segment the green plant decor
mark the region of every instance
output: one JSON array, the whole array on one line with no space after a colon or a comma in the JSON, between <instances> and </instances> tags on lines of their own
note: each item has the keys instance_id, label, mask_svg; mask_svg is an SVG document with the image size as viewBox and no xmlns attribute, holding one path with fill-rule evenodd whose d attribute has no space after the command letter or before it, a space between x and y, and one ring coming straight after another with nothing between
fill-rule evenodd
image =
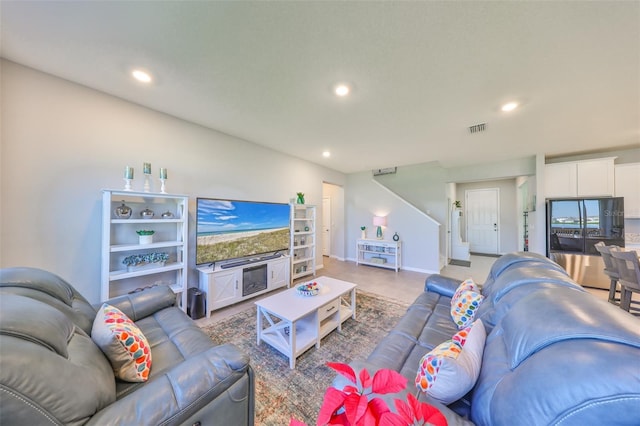
<instances>
[{"instance_id":1,"label":"green plant decor","mask_svg":"<svg viewBox=\"0 0 640 426\"><path fill-rule=\"evenodd\" d=\"M461 202L457 200L454 203L455 208L461 208Z\"/></svg>"},{"instance_id":2,"label":"green plant decor","mask_svg":"<svg viewBox=\"0 0 640 426\"><path fill-rule=\"evenodd\" d=\"M152 235L156 232L152 230L137 230L136 233L140 236L145 236Z\"/></svg>"},{"instance_id":3,"label":"green plant decor","mask_svg":"<svg viewBox=\"0 0 640 426\"><path fill-rule=\"evenodd\" d=\"M164 252L155 252L151 253L134 255L130 255L123 259L122 263L127 266L135 266L146 263L155 263L166 262L169 258L168 253Z\"/></svg>"},{"instance_id":4,"label":"green plant decor","mask_svg":"<svg viewBox=\"0 0 640 426\"><path fill-rule=\"evenodd\" d=\"M300 204L305 204L304 195L304 193L300 192L298 192L296 193L297 197L297 203Z\"/></svg>"}]
</instances>

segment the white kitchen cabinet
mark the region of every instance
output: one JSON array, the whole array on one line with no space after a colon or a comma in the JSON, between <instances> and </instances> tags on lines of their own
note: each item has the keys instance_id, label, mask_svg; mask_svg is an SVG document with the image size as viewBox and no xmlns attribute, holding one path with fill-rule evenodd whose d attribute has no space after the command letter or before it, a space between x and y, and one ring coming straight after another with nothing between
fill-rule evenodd
<instances>
[{"instance_id":1,"label":"white kitchen cabinet","mask_svg":"<svg viewBox=\"0 0 640 426\"><path fill-rule=\"evenodd\" d=\"M601 197L613 196L615 192L615 182L614 161L616 157L606 157L597 159L545 164L545 198L551 198Z\"/></svg>"},{"instance_id":2,"label":"white kitchen cabinet","mask_svg":"<svg viewBox=\"0 0 640 426\"><path fill-rule=\"evenodd\" d=\"M620 164L615 166L615 195L619 197L624 197L624 202L625 218L640 218L640 163L631 163L627 164Z\"/></svg>"},{"instance_id":3,"label":"white kitchen cabinet","mask_svg":"<svg viewBox=\"0 0 640 426\"><path fill-rule=\"evenodd\" d=\"M568 198L577 197L577 166L575 162L565 162L563 163L555 163L545 165L545 194L546 198Z\"/></svg>"},{"instance_id":4,"label":"white kitchen cabinet","mask_svg":"<svg viewBox=\"0 0 640 426\"><path fill-rule=\"evenodd\" d=\"M609 157L607 158L581 161L577 162L577 193L578 197L607 196L614 196L614 181L615 171L614 163L615 157Z\"/></svg>"}]
</instances>

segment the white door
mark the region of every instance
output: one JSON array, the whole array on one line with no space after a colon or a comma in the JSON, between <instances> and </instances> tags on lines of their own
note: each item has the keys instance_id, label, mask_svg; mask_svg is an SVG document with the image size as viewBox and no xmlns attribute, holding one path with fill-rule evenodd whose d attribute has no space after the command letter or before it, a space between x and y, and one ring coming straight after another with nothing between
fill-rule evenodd
<instances>
[{"instance_id":1,"label":"white door","mask_svg":"<svg viewBox=\"0 0 640 426\"><path fill-rule=\"evenodd\" d=\"M489 188L485 189L469 190L465 191L465 206L466 239L470 244L470 252L489 254L498 254L499 228L499 188Z\"/></svg>"},{"instance_id":2,"label":"white door","mask_svg":"<svg viewBox=\"0 0 640 426\"><path fill-rule=\"evenodd\" d=\"M330 256L331 238L331 199L327 197L323 197L322 226L322 256Z\"/></svg>"}]
</instances>

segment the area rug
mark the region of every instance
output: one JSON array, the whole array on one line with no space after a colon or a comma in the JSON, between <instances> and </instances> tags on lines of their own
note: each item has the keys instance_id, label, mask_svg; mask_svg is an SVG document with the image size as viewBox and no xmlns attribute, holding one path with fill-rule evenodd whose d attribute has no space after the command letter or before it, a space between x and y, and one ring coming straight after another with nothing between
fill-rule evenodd
<instances>
[{"instance_id":1,"label":"area rug","mask_svg":"<svg viewBox=\"0 0 640 426\"><path fill-rule=\"evenodd\" d=\"M313 347L297 358L295 370L290 370L288 358L264 342L258 346L256 342L256 310L255 306L203 329L216 344L233 343L250 355L252 367L255 371L256 383L256 410L255 425L286 426L293 417L310 425L315 425L317 416L322 403L324 393L335 377L333 370L326 366L326 362L348 362L355 359L364 360L379 342L397 323L406 311L408 304L362 291L356 291L356 319L348 319L343 323L342 332L334 331L322 339L320 349Z\"/></svg>"},{"instance_id":2,"label":"area rug","mask_svg":"<svg viewBox=\"0 0 640 426\"><path fill-rule=\"evenodd\" d=\"M471 262L469 261L454 259L450 259L449 264L452 265L458 266L469 267L471 266Z\"/></svg>"}]
</instances>

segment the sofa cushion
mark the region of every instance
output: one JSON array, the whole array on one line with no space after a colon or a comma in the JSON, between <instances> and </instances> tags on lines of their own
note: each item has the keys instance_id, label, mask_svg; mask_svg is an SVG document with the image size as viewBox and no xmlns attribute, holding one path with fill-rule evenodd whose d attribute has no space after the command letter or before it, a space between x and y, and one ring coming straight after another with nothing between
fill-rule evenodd
<instances>
[{"instance_id":1,"label":"sofa cushion","mask_svg":"<svg viewBox=\"0 0 640 426\"><path fill-rule=\"evenodd\" d=\"M475 318L482 319L488 332L498 323L509 309L513 302L520 299L528 294L535 292L543 288L567 287L581 292L585 291L581 286L571 280L564 271L557 270L552 262L543 264L537 261L515 263L504 271L491 286L483 288L484 301L477 311Z\"/></svg>"},{"instance_id":2,"label":"sofa cushion","mask_svg":"<svg viewBox=\"0 0 640 426\"><path fill-rule=\"evenodd\" d=\"M505 344L510 348L509 365L513 370L534 353L539 351L550 345L567 340L580 339L591 339L604 342L618 343L640 348L640 333L638 323L621 310L608 310L609 304L588 294L576 292L569 288L546 289L523 297L518 305L518 310L511 310L504 318L502 325ZM545 319L533 327L523 318L533 318L536 314ZM554 303L549 303L549 298L553 298ZM596 318L592 315L599 312Z\"/></svg>"},{"instance_id":3,"label":"sofa cushion","mask_svg":"<svg viewBox=\"0 0 640 426\"><path fill-rule=\"evenodd\" d=\"M99 310L94 321L92 331L92 338L109 359L116 377L129 382L143 382L148 379L152 361L152 356L149 344L145 336L136 325L120 310L105 303Z\"/></svg>"},{"instance_id":4,"label":"sofa cushion","mask_svg":"<svg viewBox=\"0 0 640 426\"><path fill-rule=\"evenodd\" d=\"M67 316L72 322L86 333L90 333L96 311L90 303L67 282L60 277L50 272L38 268L20 267L0 269L0 284L3 294L17 294L40 301L54 307Z\"/></svg>"},{"instance_id":5,"label":"sofa cushion","mask_svg":"<svg viewBox=\"0 0 640 426\"><path fill-rule=\"evenodd\" d=\"M442 403L449 404L461 398L474 386L479 374L486 335L482 321L476 321L470 326L456 333L451 340L444 342L422 357L418 366L418 370L415 380L416 387Z\"/></svg>"},{"instance_id":6,"label":"sofa cushion","mask_svg":"<svg viewBox=\"0 0 640 426\"><path fill-rule=\"evenodd\" d=\"M558 286L541 289L521 298L496 326L487 338L480 376L473 392L471 418L477 425L529 424L534 415L537 424L636 424L640 414L640 371L637 367L640 343L640 322L634 317L605 301L570 287Z\"/></svg>"},{"instance_id":7,"label":"sofa cushion","mask_svg":"<svg viewBox=\"0 0 640 426\"><path fill-rule=\"evenodd\" d=\"M115 401L115 380L108 360L87 334L59 310L35 299L4 292L0 293L0 401L0 424L12 424L17 421L21 424L83 424L95 413Z\"/></svg>"},{"instance_id":8,"label":"sofa cushion","mask_svg":"<svg viewBox=\"0 0 640 426\"><path fill-rule=\"evenodd\" d=\"M195 323L176 306L162 309L149 316L136 321L136 324L148 340L153 356L153 364L148 382L144 383L125 382L118 380L116 384L116 398L120 399L164 375L168 370L202 352L211 348L212 341Z\"/></svg>"}]
</instances>

